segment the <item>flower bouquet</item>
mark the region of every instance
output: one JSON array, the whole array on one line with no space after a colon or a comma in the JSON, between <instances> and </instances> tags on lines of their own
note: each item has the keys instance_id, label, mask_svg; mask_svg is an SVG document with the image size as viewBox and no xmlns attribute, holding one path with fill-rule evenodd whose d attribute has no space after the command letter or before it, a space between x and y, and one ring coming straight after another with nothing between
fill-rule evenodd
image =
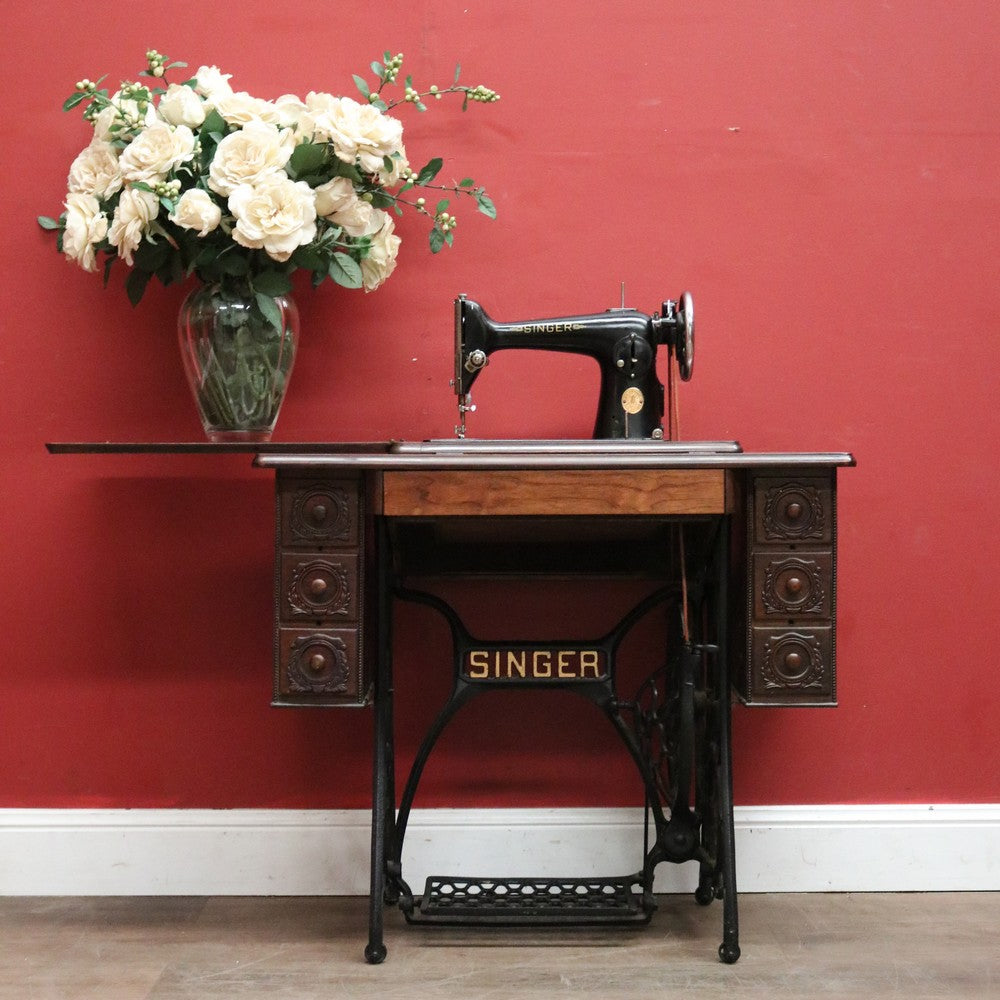
<instances>
[{"instance_id":1,"label":"flower bouquet","mask_svg":"<svg viewBox=\"0 0 1000 1000\"><path fill-rule=\"evenodd\" d=\"M208 432L221 428L259 437L270 433L292 364L297 321L290 295L294 270L307 269L315 286L328 279L346 288L375 290L393 273L400 245L393 218L408 209L428 218L430 250L435 253L452 244L457 220L450 210L453 199L467 199L491 219L497 215L491 198L471 177L443 184L437 180L444 161L435 157L415 171L405 153L402 122L390 112L407 103L424 112L427 102L458 94L464 102L491 103L500 99L491 88L459 84L459 69L449 87L418 89L409 76L398 92L402 53L372 63L373 82L354 76L361 101L322 92L264 100L230 87L230 75L206 65L181 82L168 82L167 75L186 66L150 49L143 82L126 82L113 94L99 81L80 80L63 109L80 108L93 129L92 139L71 164L64 210L58 219L39 216L40 226L58 232L58 249L88 272L103 269L105 283L116 259L131 268L125 283L130 302L138 304L153 276L166 285L195 275L201 284L182 307L180 329L186 367Z\"/></svg>"}]
</instances>

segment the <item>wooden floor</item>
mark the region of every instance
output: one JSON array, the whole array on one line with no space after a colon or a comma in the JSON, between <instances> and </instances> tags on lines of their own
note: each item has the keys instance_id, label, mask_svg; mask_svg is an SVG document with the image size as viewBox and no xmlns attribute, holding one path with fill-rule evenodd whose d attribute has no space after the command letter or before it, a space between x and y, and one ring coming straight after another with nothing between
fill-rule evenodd
<instances>
[{"instance_id":1,"label":"wooden floor","mask_svg":"<svg viewBox=\"0 0 1000 1000\"><path fill-rule=\"evenodd\" d=\"M730 967L717 962L721 905L702 908L686 897L663 897L651 924L643 929L596 931L457 930L407 927L395 910L387 913L388 960L381 966L368 966L362 957L367 916L365 900L338 898L0 898L0 1000L139 1000L143 998L359 998L565 998L604 1000L617 997L761 998L1000 998L1000 893L747 895L740 897L743 958Z\"/></svg>"}]
</instances>

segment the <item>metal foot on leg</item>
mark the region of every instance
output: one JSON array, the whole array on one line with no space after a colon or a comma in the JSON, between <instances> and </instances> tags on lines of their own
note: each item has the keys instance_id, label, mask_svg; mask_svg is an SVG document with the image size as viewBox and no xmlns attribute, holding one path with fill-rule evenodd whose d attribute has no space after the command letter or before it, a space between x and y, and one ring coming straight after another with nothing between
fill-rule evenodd
<instances>
[{"instance_id":1,"label":"metal foot on leg","mask_svg":"<svg viewBox=\"0 0 1000 1000\"><path fill-rule=\"evenodd\" d=\"M370 964L381 964L385 959L387 955L387 949L383 942L371 942L366 946L364 954L366 961Z\"/></svg>"},{"instance_id":2,"label":"metal foot on leg","mask_svg":"<svg viewBox=\"0 0 1000 1000\"><path fill-rule=\"evenodd\" d=\"M719 947L719 957L722 962L726 964L733 964L739 960L741 953L738 944L732 943L728 943L724 941Z\"/></svg>"}]
</instances>

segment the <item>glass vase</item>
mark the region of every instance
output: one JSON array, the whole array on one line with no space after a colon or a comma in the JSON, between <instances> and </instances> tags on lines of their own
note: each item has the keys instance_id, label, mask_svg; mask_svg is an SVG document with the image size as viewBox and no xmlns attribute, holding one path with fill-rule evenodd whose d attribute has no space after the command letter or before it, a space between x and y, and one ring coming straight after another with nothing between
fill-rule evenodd
<instances>
[{"instance_id":1,"label":"glass vase","mask_svg":"<svg viewBox=\"0 0 1000 1000\"><path fill-rule=\"evenodd\" d=\"M179 343L186 374L195 399L206 435L213 441L268 441L275 426L294 363L299 333L299 315L291 295L272 298L273 308L263 304L247 285L202 284L190 293L181 306L178 323Z\"/></svg>"}]
</instances>

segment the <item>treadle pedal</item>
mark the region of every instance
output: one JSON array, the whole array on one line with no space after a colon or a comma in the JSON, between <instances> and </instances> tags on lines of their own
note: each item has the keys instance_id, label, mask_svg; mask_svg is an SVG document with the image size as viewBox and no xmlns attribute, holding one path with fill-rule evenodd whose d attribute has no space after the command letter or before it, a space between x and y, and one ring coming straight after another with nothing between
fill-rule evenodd
<instances>
[{"instance_id":1,"label":"treadle pedal","mask_svg":"<svg viewBox=\"0 0 1000 1000\"><path fill-rule=\"evenodd\" d=\"M405 912L407 921L446 924L483 923L517 925L564 924L631 924L648 922L656 904L644 904L641 884L632 876L605 878L493 878L428 876L423 896L415 898L413 910Z\"/></svg>"}]
</instances>

